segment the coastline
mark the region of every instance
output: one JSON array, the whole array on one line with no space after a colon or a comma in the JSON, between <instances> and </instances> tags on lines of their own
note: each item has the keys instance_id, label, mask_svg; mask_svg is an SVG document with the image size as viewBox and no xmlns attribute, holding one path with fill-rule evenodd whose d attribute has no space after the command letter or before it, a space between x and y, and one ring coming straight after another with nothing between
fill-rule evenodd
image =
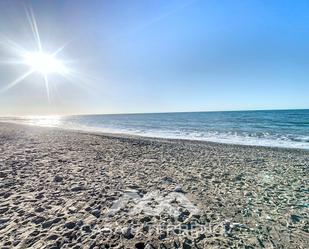
<instances>
[{"instance_id":1,"label":"coastline","mask_svg":"<svg viewBox=\"0 0 309 249\"><path fill-rule=\"evenodd\" d=\"M216 145L220 146L220 145L224 146L225 145L229 146L243 147L262 148L278 150L288 150L304 151L308 153L309 149L305 148L292 147L278 146L260 145L250 144L243 144L231 142L221 142L215 141L203 140L184 138L173 138L156 136L152 136L136 134L125 133L110 132L106 132L93 130L79 129L51 126L44 125L26 124L10 121L0 121L0 127L1 124L6 125L13 125L25 127L35 127L39 129L54 129L56 130L70 132L84 134L99 136L108 137L113 137L133 139L139 139L152 140L160 142L170 142L181 143L183 142L188 143L192 143Z\"/></svg>"},{"instance_id":2,"label":"coastline","mask_svg":"<svg viewBox=\"0 0 309 249\"><path fill-rule=\"evenodd\" d=\"M161 244L168 248L173 248L177 245L192 248L242 248L246 247L263 248L304 248L309 245L307 189L308 163L308 151L303 149L224 144L214 142L179 139L151 138L134 135L99 133L69 130L56 128L31 126L0 122L1 179L0 210L2 217L0 221L1 248L98 248L106 246L117 248L158 248ZM166 230L167 226L173 230Z\"/></svg>"}]
</instances>

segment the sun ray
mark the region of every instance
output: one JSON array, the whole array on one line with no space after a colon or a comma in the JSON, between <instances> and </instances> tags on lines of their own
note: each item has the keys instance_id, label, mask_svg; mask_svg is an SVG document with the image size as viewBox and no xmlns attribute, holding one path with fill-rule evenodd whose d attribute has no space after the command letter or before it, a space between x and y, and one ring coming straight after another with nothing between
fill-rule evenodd
<instances>
[{"instance_id":1,"label":"sun ray","mask_svg":"<svg viewBox=\"0 0 309 249\"><path fill-rule=\"evenodd\" d=\"M43 78L42 83L45 85L48 102L50 102L52 96L51 91L57 88L55 84L51 84L49 76L53 74L61 76L65 81L75 85L77 85L88 91L95 92L86 85L90 82L82 77L79 72L67 66L76 61L68 60L64 60L56 57L71 41L65 43L53 51L44 51L42 41L39 31L38 24L32 9L25 6L25 12L30 28L34 43L32 50L28 50L18 43L1 34L0 35L0 45L3 45L7 48L6 51L10 51L16 57L6 60L0 60L0 64L17 65L21 65L29 67L29 70L20 76L15 80L4 87L0 92L8 90L12 88L34 73L40 74Z\"/></svg>"},{"instance_id":2,"label":"sun ray","mask_svg":"<svg viewBox=\"0 0 309 249\"><path fill-rule=\"evenodd\" d=\"M2 91L5 91L13 87L18 84L34 72L34 70L32 69L28 71L22 75L12 82L7 85L7 86L2 89Z\"/></svg>"},{"instance_id":3,"label":"sun ray","mask_svg":"<svg viewBox=\"0 0 309 249\"><path fill-rule=\"evenodd\" d=\"M9 50L14 51L15 54L19 56L27 52L27 50L19 44L14 41L10 39L6 36L2 34L0 35L1 39L1 44L9 49Z\"/></svg>"},{"instance_id":4,"label":"sun ray","mask_svg":"<svg viewBox=\"0 0 309 249\"><path fill-rule=\"evenodd\" d=\"M57 85L58 84L49 84L50 94L50 99L51 103L54 97L55 99L55 95L57 97L59 97L59 91Z\"/></svg>"},{"instance_id":5,"label":"sun ray","mask_svg":"<svg viewBox=\"0 0 309 249\"><path fill-rule=\"evenodd\" d=\"M95 90L89 86L89 85L84 82L86 82L83 78L83 77L78 76L74 73L67 73L65 74L61 74L61 76L65 78L67 81L73 85L77 86L92 94L96 93L95 92Z\"/></svg>"},{"instance_id":6,"label":"sun ray","mask_svg":"<svg viewBox=\"0 0 309 249\"><path fill-rule=\"evenodd\" d=\"M55 56L63 50L70 42L66 42L65 44L60 47L52 53L52 56Z\"/></svg>"},{"instance_id":7,"label":"sun ray","mask_svg":"<svg viewBox=\"0 0 309 249\"><path fill-rule=\"evenodd\" d=\"M24 61L22 60L0 60L0 64L16 64L14 65L19 64L24 64Z\"/></svg>"},{"instance_id":8,"label":"sun ray","mask_svg":"<svg viewBox=\"0 0 309 249\"><path fill-rule=\"evenodd\" d=\"M33 12L32 8L27 9L25 6L26 15L33 33L35 39L37 43L39 52L41 52L43 51L42 46L40 35L38 29L37 23L34 15Z\"/></svg>"},{"instance_id":9,"label":"sun ray","mask_svg":"<svg viewBox=\"0 0 309 249\"><path fill-rule=\"evenodd\" d=\"M42 75L44 76L44 79L46 90L48 101L49 103L50 101L50 94L49 83L48 79L47 74Z\"/></svg>"}]
</instances>

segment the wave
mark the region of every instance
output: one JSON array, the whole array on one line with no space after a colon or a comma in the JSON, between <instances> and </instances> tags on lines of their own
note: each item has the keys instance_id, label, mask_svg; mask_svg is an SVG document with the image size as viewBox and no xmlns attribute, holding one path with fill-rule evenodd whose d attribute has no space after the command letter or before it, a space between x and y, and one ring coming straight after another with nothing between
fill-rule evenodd
<instances>
[{"instance_id":1,"label":"wave","mask_svg":"<svg viewBox=\"0 0 309 249\"><path fill-rule=\"evenodd\" d=\"M287 120L281 113L278 119L278 113L272 116L277 118L270 121L263 117L264 113L245 113L246 118L241 114L222 113L220 115L200 113L172 114L150 114L128 115L100 115L78 116L68 116L64 117L54 116L43 117L37 116L28 117L0 118L0 121L19 123L30 125L54 127L73 130L79 130L88 132L103 133L113 133L135 135L149 137L195 140L234 144L277 147L309 149L309 138L308 127L303 128L303 123L306 123L307 116L302 120ZM282 123L291 124L293 121L296 125L287 129L282 127ZM244 122L249 119L254 120L252 123ZM271 114L267 113L268 117Z\"/></svg>"}]
</instances>

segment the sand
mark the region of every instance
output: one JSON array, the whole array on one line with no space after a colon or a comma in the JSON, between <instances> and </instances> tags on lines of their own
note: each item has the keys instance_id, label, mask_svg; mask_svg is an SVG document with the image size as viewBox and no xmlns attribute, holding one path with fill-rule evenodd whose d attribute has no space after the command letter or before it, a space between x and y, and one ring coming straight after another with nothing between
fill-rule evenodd
<instances>
[{"instance_id":1,"label":"sand","mask_svg":"<svg viewBox=\"0 0 309 249\"><path fill-rule=\"evenodd\" d=\"M133 137L124 135L90 134L50 128L42 128L2 123L0 127L0 248L181 248L309 248L309 187L308 181L309 151L297 150L220 144L204 142Z\"/></svg>"}]
</instances>

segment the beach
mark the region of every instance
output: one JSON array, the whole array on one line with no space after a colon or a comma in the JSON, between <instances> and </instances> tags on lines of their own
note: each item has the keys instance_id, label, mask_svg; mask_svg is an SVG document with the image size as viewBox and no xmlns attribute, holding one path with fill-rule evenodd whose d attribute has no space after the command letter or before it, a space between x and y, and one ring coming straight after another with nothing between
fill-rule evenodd
<instances>
[{"instance_id":1,"label":"beach","mask_svg":"<svg viewBox=\"0 0 309 249\"><path fill-rule=\"evenodd\" d=\"M308 180L309 166L309 150L237 145L185 140L152 138L123 135L101 134L63 130L51 128L4 123L0 124L0 248L7 248L196 248L309 248Z\"/></svg>"}]
</instances>

